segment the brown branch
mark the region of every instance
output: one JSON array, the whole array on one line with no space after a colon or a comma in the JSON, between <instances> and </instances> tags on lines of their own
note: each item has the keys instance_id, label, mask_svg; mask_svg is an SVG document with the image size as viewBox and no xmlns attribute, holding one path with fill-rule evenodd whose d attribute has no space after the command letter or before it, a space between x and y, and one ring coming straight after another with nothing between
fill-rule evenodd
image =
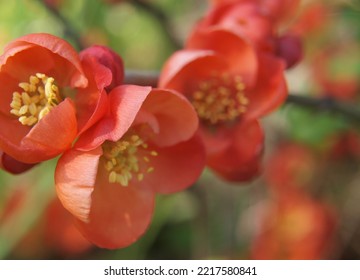
<instances>
[{"instance_id":1,"label":"brown branch","mask_svg":"<svg viewBox=\"0 0 360 280\"><path fill-rule=\"evenodd\" d=\"M315 98L296 94L289 94L285 104L292 104L322 111L326 111L340 114L352 120L360 123L360 111L357 107L352 104L345 102L340 101L330 97L319 98ZM159 73L155 71L146 71L130 70L126 72L125 83L156 87L158 81Z\"/></svg>"},{"instance_id":2,"label":"brown branch","mask_svg":"<svg viewBox=\"0 0 360 280\"><path fill-rule=\"evenodd\" d=\"M52 5L47 1L42 0L38 0L39 4L43 6L48 12L50 14L56 18L63 27L64 29L64 36L73 42L73 43L78 50L80 50L84 49L83 43L82 43L80 34L79 33L73 26L59 11L56 7Z\"/></svg>"},{"instance_id":3,"label":"brown branch","mask_svg":"<svg viewBox=\"0 0 360 280\"><path fill-rule=\"evenodd\" d=\"M287 104L293 104L302 106L315 109L322 111L327 111L340 114L344 116L357 122L360 122L360 111L357 107L352 104L345 102L340 101L330 97L316 98L301 95L289 94L289 95L286 101Z\"/></svg>"}]
</instances>

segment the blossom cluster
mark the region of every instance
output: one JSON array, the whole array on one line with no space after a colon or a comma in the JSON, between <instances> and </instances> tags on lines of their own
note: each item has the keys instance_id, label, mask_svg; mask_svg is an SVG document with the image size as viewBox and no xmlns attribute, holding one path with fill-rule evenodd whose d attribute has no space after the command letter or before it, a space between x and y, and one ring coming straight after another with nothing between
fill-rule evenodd
<instances>
[{"instance_id":1,"label":"blossom cluster","mask_svg":"<svg viewBox=\"0 0 360 280\"><path fill-rule=\"evenodd\" d=\"M65 208L74 216L76 225L84 237L99 247L120 248L132 244L144 233L150 224L154 208L155 195L173 193L189 187L198 179L205 165L226 180L239 182L248 181L260 173L264 142L264 134L259 119L272 112L284 102L288 93L283 72L301 59L300 41L296 36L278 32L296 9L299 1L276 0L225 0L211 1L209 10L193 29L182 50L175 52L166 62L160 74L158 88L124 84L124 69L121 57L109 48L102 46L92 46L79 53L65 40L43 33L26 35L8 44L0 58L0 82L2 93L0 104L0 168L15 174L21 173L42 162L59 156L54 176L57 195Z\"/></svg>"},{"instance_id":2,"label":"blossom cluster","mask_svg":"<svg viewBox=\"0 0 360 280\"><path fill-rule=\"evenodd\" d=\"M294 35L286 34L279 35L278 28L296 9L300 1L270 1L226 0L224 1L212 1L209 9L205 16L197 23L187 40L184 49L177 51L167 60L160 75L159 86L179 91L187 97L194 107L200 119L200 126L199 130L206 149L207 159L207 165L220 176L231 181L247 181L259 174L261 167L261 159L263 151L264 134L258 119L277 109L285 100L288 94L284 74L285 69L295 64L301 57L301 47L299 38Z\"/></svg>"},{"instance_id":3,"label":"blossom cluster","mask_svg":"<svg viewBox=\"0 0 360 280\"><path fill-rule=\"evenodd\" d=\"M180 94L169 90L123 84L124 72L122 60L115 52L103 46L92 46L78 53L66 41L48 34L30 34L15 40L7 45L0 59L0 81L2 92L0 122L2 128L0 134L1 168L13 173L20 173L37 164L60 155L55 172L55 182L57 194L63 205L75 218L77 227L88 240L100 247L117 248L130 245L144 233L151 221L156 193L170 193L189 187L199 176L204 166L205 156L202 143L195 133L198 127L198 118L191 104Z\"/></svg>"}]
</instances>

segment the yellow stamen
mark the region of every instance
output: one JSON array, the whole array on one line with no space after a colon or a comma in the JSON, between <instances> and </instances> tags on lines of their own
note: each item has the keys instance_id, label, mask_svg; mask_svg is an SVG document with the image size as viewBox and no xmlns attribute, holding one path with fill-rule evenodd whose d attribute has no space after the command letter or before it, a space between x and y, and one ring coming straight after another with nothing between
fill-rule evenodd
<instances>
[{"instance_id":1,"label":"yellow stamen","mask_svg":"<svg viewBox=\"0 0 360 280\"><path fill-rule=\"evenodd\" d=\"M232 77L228 74L219 75L214 73L213 77L199 83L198 87L194 92L192 98L192 103L199 116L202 120L211 124L217 124L223 122L233 121L246 111L249 101L245 94L245 85L240 76L236 76Z\"/></svg>"},{"instance_id":2,"label":"yellow stamen","mask_svg":"<svg viewBox=\"0 0 360 280\"><path fill-rule=\"evenodd\" d=\"M154 167L148 164L151 164L150 156L154 157L159 155L155 150L147 151L148 145L138 134L129 134L129 133L120 140L116 142L112 142L108 141L103 144L103 149L104 167L107 172L109 172L108 179L110 183L117 183L125 187L128 186L130 181L134 178L141 182L144 178L144 173L149 173L154 171Z\"/></svg>"},{"instance_id":3,"label":"yellow stamen","mask_svg":"<svg viewBox=\"0 0 360 280\"><path fill-rule=\"evenodd\" d=\"M10 113L16 116L21 124L29 126L33 126L34 125L62 101L58 88L55 84L54 78L46 76L45 74L37 73L35 76L33 75L29 77L29 82L22 82L17 85L22 89L21 94L16 91L13 94L12 102L10 104L11 109Z\"/></svg>"}]
</instances>

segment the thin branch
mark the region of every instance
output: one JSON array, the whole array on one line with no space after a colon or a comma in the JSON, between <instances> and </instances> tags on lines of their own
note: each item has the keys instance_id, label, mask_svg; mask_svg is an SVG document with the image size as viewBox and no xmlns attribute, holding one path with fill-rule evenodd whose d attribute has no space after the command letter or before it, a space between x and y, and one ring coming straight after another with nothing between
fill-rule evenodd
<instances>
[{"instance_id":1,"label":"thin branch","mask_svg":"<svg viewBox=\"0 0 360 280\"><path fill-rule=\"evenodd\" d=\"M38 0L38 1L48 12L50 14L59 21L62 25L64 29L64 36L68 38L73 41L74 44L77 49L80 50L84 49L83 43L82 43L79 32L75 29L71 23L62 15L56 7L52 5L47 1L42 0Z\"/></svg>"},{"instance_id":2,"label":"thin branch","mask_svg":"<svg viewBox=\"0 0 360 280\"><path fill-rule=\"evenodd\" d=\"M294 94L289 94L285 104L292 104L322 111L327 111L340 114L348 118L357 122L360 122L360 111L357 106L331 98L332 97L316 98L306 96ZM159 73L155 71L146 71L130 70L126 72L125 83L156 87L158 81Z\"/></svg>"},{"instance_id":3,"label":"thin branch","mask_svg":"<svg viewBox=\"0 0 360 280\"><path fill-rule=\"evenodd\" d=\"M357 106L355 106L352 104L340 101L330 97L318 98L314 98L306 96L291 94L290 93L286 101L287 104L293 104L315 109L323 111L327 111L336 113L340 113L342 115L355 121L360 122L360 111Z\"/></svg>"},{"instance_id":4,"label":"thin branch","mask_svg":"<svg viewBox=\"0 0 360 280\"><path fill-rule=\"evenodd\" d=\"M174 34L174 31L171 23L168 16L167 16L165 12L156 6L152 4L151 5L151 1L137 0L128 0L129 3L145 11L158 21L160 27L163 29L164 33L168 38L170 43L173 45L174 49L181 49L183 45L179 40Z\"/></svg>"}]
</instances>

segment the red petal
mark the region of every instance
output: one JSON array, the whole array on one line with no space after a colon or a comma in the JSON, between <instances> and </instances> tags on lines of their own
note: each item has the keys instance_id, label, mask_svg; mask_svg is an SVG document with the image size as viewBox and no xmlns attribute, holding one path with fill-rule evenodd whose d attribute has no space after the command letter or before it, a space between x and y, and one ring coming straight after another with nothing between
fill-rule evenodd
<instances>
[{"instance_id":1,"label":"red petal","mask_svg":"<svg viewBox=\"0 0 360 280\"><path fill-rule=\"evenodd\" d=\"M60 159L56 170L55 179L57 191L59 197L63 204L72 214L78 218L78 225L80 230L88 240L100 247L111 248L118 248L127 246L136 241L144 232L147 228L151 220L154 204L154 193L144 190L135 186L123 187L118 184L110 184L104 168L99 163L99 158L102 152L100 146L98 149L88 152L84 152L73 150L65 153Z\"/></svg>"},{"instance_id":2,"label":"red petal","mask_svg":"<svg viewBox=\"0 0 360 280\"><path fill-rule=\"evenodd\" d=\"M70 147L76 136L77 132L76 114L73 102L69 99L66 99L55 107L35 125L32 128L21 124L17 119L11 120L0 113L0 124L3 129L0 135L1 148L5 152L17 160L26 163L35 163L50 159L60 154Z\"/></svg>"},{"instance_id":3,"label":"red petal","mask_svg":"<svg viewBox=\"0 0 360 280\"><path fill-rule=\"evenodd\" d=\"M228 72L236 74L241 76L245 82L245 84L251 85L255 82L258 65L256 52L252 45L235 33L228 30L216 27L214 28L209 28L201 30L191 36L187 44L187 48L192 49L204 49L211 50L222 56L222 58L228 63Z\"/></svg>"},{"instance_id":4,"label":"red petal","mask_svg":"<svg viewBox=\"0 0 360 280\"><path fill-rule=\"evenodd\" d=\"M78 126L79 134L86 130L93 125L104 116L105 116L108 109L108 101L107 94L105 90L106 86L110 85L112 79L112 75L109 69L105 67L90 56L86 56L82 61L82 64L89 82L87 87L83 89L78 90L75 97L75 101L77 109L78 119Z\"/></svg>"},{"instance_id":5,"label":"red petal","mask_svg":"<svg viewBox=\"0 0 360 280\"><path fill-rule=\"evenodd\" d=\"M111 249L126 247L130 245L140 238L148 227L151 221L154 205L154 195L152 192L142 191L136 188L130 187L123 187L118 184L97 184L92 195L92 202L90 212L89 223L79 221L78 224L80 230L87 239L100 247Z\"/></svg>"},{"instance_id":6,"label":"red petal","mask_svg":"<svg viewBox=\"0 0 360 280\"><path fill-rule=\"evenodd\" d=\"M55 78L59 85L64 86L70 83L71 87L86 87L87 81L82 70L79 58L76 52L71 45L62 39L49 34L40 33L38 34L32 34L21 37L8 44L5 48L4 54L0 57L0 66L2 72L6 72L15 77L20 81L27 81L29 76L38 72L46 74Z\"/></svg>"},{"instance_id":7,"label":"red petal","mask_svg":"<svg viewBox=\"0 0 360 280\"><path fill-rule=\"evenodd\" d=\"M116 141L120 139L132 124L144 101L150 92L152 88L130 85L123 85L115 88L110 92L109 97L110 111L107 116L102 119L95 125L84 133L82 135L76 143L75 147L82 150L90 150L102 144L105 140Z\"/></svg>"},{"instance_id":8,"label":"red petal","mask_svg":"<svg viewBox=\"0 0 360 280\"><path fill-rule=\"evenodd\" d=\"M39 159L44 160L51 158L61 153L70 147L77 134L76 111L73 102L67 98L57 106L51 110L51 112L41 119L38 124L34 126L22 141L23 147L26 150L32 151L33 155L27 155L26 162L38 161Z\"/></svg>"},{"instance_id":9,"label":"red petal","mask_svg":"<svg viewBox=\"0 0 360 280\"><path fill-rule=\"evenodd\" d=\"M159 87L162 88L173 89L185 95L193 94L187 90L192 88L193 86L198 84L202 80L210 77L215 71L222 72L227 72L227 66L226 61L221 58L221 56L217 55L212 51L194 50L184 50L175 52L165 64L159 78Z\"/></svg>"},{"instance_id":10,"label":"red petal","mask_svg":"<svg viewBox=\"0 0 360 280\"><path fill-rule=\"evenodd\" d=\"M200 137L194 136L189 140L170 147L150 147L158 152L158 156L151 158L150 166L155 167L153 172L144 174L144 181L140 183L145 189L148 188L152 189L157 192L164 193L171 193L180 191L191 186L199 177L205 165L205 151Z\"/></svg>"},{"instance_id":11,"label":"red petal","mask_svg":"<svg viewBox=\"0 0 360 280\"><path fill-rule=\"evenodd\" d=\"M89 215L92 201L91 195L95 186L98 167L99 159L102 154L102 149L100 147L92 151L86 152L86 153L72 149L64 153L58 161L55 173L55 182L57 194L63 205L68 211L78 219L88 223L89 219Z\"/></svg>"},{"instance_id":12,"label":"red petal","mask_svg":"<svg viewBox=\"0 0 360 280\"><path fill-rule=\"evenodd\" d=\"M110 91L116 86L122 84L124 77L124 68L122 60L117 54L110 49L106 47L102 46L93 46L84 50L80 53L80 57L82 60L90 57L95 58L98 63L108 69L111 75L110 83L106 90Z\"/></svg>"},{"instance_id":13,"label":"red petal","mask_svg":"<svg viewBox=\"0 0 360 280\"><path fill-rule=\"evenodd\" d=\"M264 141L264 136L263 131L258 121L253 121L251 122L240 122L237 126L232 128L232 130L228 132L228 136L231 141L231 145L225 146L223 150L219 150L215 153L212 149L213 154L208 154L208 161L207 159L208 166L225 179L231 181L247 181L259 174Z\"/></svg>"},{"instance_id":14,"label":"red petal","mask_svg":"<svg viewBox=\"0 0 360 280\"><path fill-rule=\"evenodd\" d=\"M246 93L249 100L249 104L246 113L244 114L244 118L249 119L255 119L270 113L283 104L288 94L287 87L284 75L284 69L285 67L283 61L265 53L259 55L259 64L260 64L257 83L254 89Z\"/></svg>"},{"instance_id":15,"label":"red petal","mask_svg":"<svg viewBox=\"0 0 360 280\"><path fill-rule=\"evenodd\" d=\"M159 128L157 132L155 130L155 137L151 140L156 142L157 145L162 146L169 146L187 140L194 135L198 127L198 118L196 113L192 106L186 98L176 92L158 89L152 90L142 106L141 111L146 111L156 118L157 124Z\"/></svg>"},{"instance_id":16,"label":"red petal","mask_svg":"<svg viewBox=\"0 0 360 280\"><path fill-rule=\"evenodd\" d=\"M25 172L35 166L35 164L29 164L18 161L5 153L4 154L1 150L0 152L0 168L1 168L10 173L15 174L20 174Z\"/></svg>"}]
</instances>

